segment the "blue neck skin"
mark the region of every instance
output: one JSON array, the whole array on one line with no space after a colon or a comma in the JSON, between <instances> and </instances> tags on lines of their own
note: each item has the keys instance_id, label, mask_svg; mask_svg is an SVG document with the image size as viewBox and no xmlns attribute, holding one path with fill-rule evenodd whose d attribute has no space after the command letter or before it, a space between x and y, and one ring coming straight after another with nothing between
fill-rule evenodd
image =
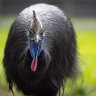
<instances>
[{"instance_id":1,"label":"blue neck skin","mask_svg":"<svg viewBox=\"0 0 96 96\"><path fill-rule=\"evenodd\" d=\"M27 34L27 36L30 41L30 53L31 57L35 59L35 58L39 56L42 50L42 41L44 38L44 36L42 36L42 38L37 44L32 40L31 39L29 34Z\"/></svg>"},{"instance_id":2,"label":"blue neck skin","mask_svg":"<svg viewBox=\"0 0 96 96\"><path fill-rule=\"evenodd\" d=\"M39 41L38 44L35 44L35 42L31 40L30 41L30 54L32 58L35 58L39 56L42 50L42 40Z\"/></svg>"}]
</instances>

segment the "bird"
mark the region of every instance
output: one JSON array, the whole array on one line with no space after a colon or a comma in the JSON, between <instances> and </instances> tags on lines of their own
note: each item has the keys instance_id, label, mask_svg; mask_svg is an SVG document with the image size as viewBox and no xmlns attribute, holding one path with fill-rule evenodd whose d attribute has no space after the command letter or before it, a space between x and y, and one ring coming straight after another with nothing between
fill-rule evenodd
<instances>
[{"instance_id":1,"label":"bird","mask_svg":"<svg viewBox=\"0 0 96 96\"><path fill-rule=\"evenodd\" d=\"M9 32L5 47L4 52L3 64L6 76L6 79L9 85L9 89L13 92L13 85L14 83L17 89L17 90L28 96L56 96L64 82L69 78L73 77L77 74L78 70L77 65L77 48L76 35L71 21L69 17L58 7L57 6L43 3L38 3L40 4L35 4L28 7L21 11L17 17L12 24Z\"/></svg>"}]
</instances>

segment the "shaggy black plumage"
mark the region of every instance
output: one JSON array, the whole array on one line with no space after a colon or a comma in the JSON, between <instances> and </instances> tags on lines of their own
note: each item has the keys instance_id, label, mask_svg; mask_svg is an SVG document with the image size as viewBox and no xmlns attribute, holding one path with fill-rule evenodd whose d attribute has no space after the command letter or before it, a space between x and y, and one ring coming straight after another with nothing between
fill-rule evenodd
<instances>
[{"instance_id":1,"label":"shaggy black plumage","mask_svg":"<svg viewBox=\"0 0 96 96\"><path fill-rule=\"evenodd\" d=\"M3 61L6 75L6 77L11 89L13 83L15 83L18 89L18 90L22 91L25 95L38 96L56 96L56 95L62 84L64 79L74 76L77 70L76 65L76 59L77 61L76 55L77 51L76 50L76 38L73 27L70 20L69 19L60 9L55 6L46 4L35 4L37 5L33 5L23 10L16 19L12 25L9 33L5 48L4 57ZM38 58L38 63L37 70L34 72L33 73L30 67L32 60L32 58L30 54L29 39L28 41L27 34L29 29L30 23L32 20L32 10L35 10L36 14L40 20L44 28L45 32L45 37L43 41L43 49L39 57Z\"/></svg>"}]
</instances>

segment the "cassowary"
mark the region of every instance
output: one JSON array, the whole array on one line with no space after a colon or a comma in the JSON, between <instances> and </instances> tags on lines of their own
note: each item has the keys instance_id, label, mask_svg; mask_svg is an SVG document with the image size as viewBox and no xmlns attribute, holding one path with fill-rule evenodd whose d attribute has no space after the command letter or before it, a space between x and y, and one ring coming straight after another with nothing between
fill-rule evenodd
<instances>
[{"instance_id":1,"label":"cassowary","mask_svg":"<svg viewBox=\"0 0 96 96\"><path fill-rule=\"evenodd\" d=\"M4 57L3 62L7 80L8 81L10 90L12 91L12 85L15 84L18 90L24 93L24 95L37 96L56 96L57 92L59 91L62 84L63 84L63 80L64 80L75 75L77 71L76 62L77 58L76 53L77 55L76 44L76 38L74 30L70 20L58 7L52 5L44 4L40 3L42 4L37 4L30 6L26 8L21 12L13 23L10 30L6 44L4 53Z\"/></svg>"}]
</instances>

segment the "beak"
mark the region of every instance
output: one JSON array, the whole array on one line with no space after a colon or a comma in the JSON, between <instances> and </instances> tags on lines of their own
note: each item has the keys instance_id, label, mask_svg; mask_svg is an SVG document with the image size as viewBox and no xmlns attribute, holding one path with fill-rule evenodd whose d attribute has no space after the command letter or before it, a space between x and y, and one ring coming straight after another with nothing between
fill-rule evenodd
<instances>
[{"instance_id":1,"label":"beak","mask_svg":"<svg viewBox=\"0 0 96 96\"><path fill-rule=\"evenodd\" d=\"M39 36L37 35L34 41L35 41L36 45L39 41Z\"/></svg>"},{"instance_id":2,"label":"beak","mask_svg":"<svg viewBox=\"0 0 96 96\"><path fill-rule=\"evenodd\" d=\"M38 42L38 40L37 39L34 40L35 42L36 45Z\"/></svg>"}]
</instances>

